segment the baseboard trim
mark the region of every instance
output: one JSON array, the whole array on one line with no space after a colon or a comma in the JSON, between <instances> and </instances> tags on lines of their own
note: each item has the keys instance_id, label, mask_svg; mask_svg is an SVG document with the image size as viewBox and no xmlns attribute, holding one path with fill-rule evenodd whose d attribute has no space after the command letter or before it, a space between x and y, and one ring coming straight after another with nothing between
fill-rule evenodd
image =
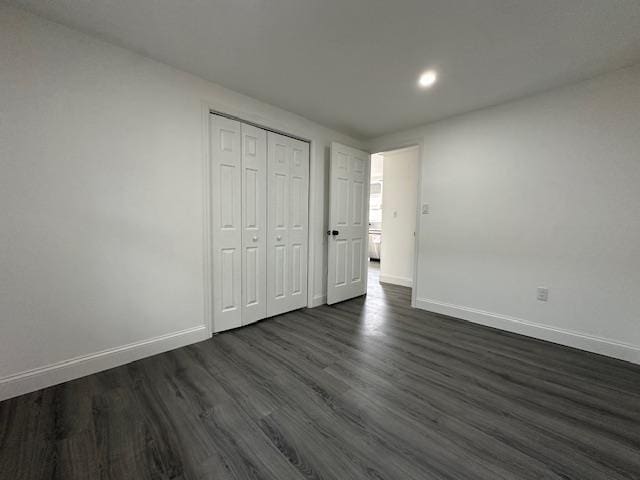
<instances>
[{"instance_id":1,"label":"baseboard trim","mask_svg":"<svg viewBox=\"0 0 640 480\"><path fill-rule=\"evenodd\" d=\"M314 295L310 308L313 308L326 304L326 299L327 299L326 295L320 294L322 295Z\"/></svg>"},{"instance_id":2,"label":"baseboard trim","mask_svg":"<svg viewBox=\"0 0 640 480\"><path fill-rule=\"evenodd\" d=\"M382 283L387 283L402 286L409 287L413 287L413 282L411 278L382 274L382 272L379 276L379 281Z\"/></svg>"},{"instance_id":3,"label":"baseboard trim","mask_svg":"<svg viewBox=\"0 0 640 480\"><path fill-rule=\"evenodd\" d=\"M475 323L575 348L631 362L640 365L640 346L625 343L610 339L595 336L575 331L545 325L510 316L489 312L467 307L450 304L429 299L416 299L416 307L428 311L462 319Z\"/></svg>"},{"instance_id":4,"label":"baseboard trim","mask_svg":"<svg viewBox=\"0 0 640 480\"><path fill-rule=\"evenodd\" d=\"M172 333L78 357L26 371L6 377L0 379L0 401L105 370L153 355L211 338L207 326L203 325Z\"/></svg>"}]
</instances>

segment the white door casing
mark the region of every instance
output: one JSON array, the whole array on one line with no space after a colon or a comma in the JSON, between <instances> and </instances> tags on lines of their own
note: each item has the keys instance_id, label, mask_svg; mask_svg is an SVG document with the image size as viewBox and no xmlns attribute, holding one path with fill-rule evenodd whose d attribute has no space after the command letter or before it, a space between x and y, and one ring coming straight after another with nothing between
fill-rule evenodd
<instances>
[{"instance_id":1,"label":"white door casing","mask_svg":"<svg viewBox=\"0 0 640 480\"><path fill-rule=\"evenodd\" d=\"M266 141L267 135L265 130L243 123L241 127L242 175L242 284L242 325L246 325L265 318L267 313L266 290L267 277L266 250L267 218L267 146Z\"/></svg>"},{"instance_id":2,"label":"white door casing","mask_svg":"<svg viewBox=\"0 0 640 480\"><path fill-rule=\"evenodd\" d=\"M239 122L215 115L210 115L211 182L212 202L211 208L212 228L212 244L213 331L217 332L241 326L242 320L241 275L241 248L242 242L241 195L241 126Z\"/></svg>"},{"instance_id":3,"label":"white door casing","mask_svg":"<svg viewBox=\"0 0 640 480\"><path fill-rule=\"evenodd\" d=\"M309 145L304 142L268 131L267 135L268 209L267 260L267 316L272 316L306 306L307 302L307 262L308 240L308 199L309 177Z\"/></svg>"},{"instance_id":4,"label":"white door casing","mask_svg":"<svg viewBox=\"0 0 640 480\"><path fill-rule=\"evenodd\" d=\"M327 304L336 303L365 294L367 287L368 225L368 203L370 175L370 155L365 152L334 142L331 145L330 182L330 201L328 251Z\"/></svg>"}]
</instances>

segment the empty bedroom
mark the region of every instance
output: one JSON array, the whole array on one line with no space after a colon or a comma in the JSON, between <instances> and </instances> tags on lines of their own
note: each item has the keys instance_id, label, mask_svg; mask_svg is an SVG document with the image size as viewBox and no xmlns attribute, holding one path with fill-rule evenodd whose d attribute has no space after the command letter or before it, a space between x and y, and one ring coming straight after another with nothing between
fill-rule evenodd
<instances>
[{"instance_id":1,"label":"empty bedroom","mask_svg":"<svg viewBox=\"0 0 640 480\"><path fill-rule=\"evenodd\" d=\"M0 0L0 480L213 480L640 479L640 3L635 0L201 0L177 2L172 0Z\"/></svg>"}]
</instances>

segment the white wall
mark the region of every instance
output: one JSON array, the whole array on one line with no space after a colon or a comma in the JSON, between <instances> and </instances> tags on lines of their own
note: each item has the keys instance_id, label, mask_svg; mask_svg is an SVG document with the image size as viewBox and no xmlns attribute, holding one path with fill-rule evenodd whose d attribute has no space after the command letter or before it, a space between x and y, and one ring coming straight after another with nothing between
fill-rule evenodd
<instances>
[{"instance_id":1,"label":"white wall","mask_svg":"<svg viewBox=\"0 0 640 480\"><path fill-rule=\"evenodd\" d=\"M414 262L415 231L418 179L418 168L419 152L417 147L383 153L383 183L382 234L380 276L380 281L405 286L412 286Z\"/></svg>"},{"instance_id":2,"label":"white wall","mask_svg":"<svg viewBox=\"0 0 640 480\"><path fill-rule=\"evenodd\" d=\"M356 141L302 118L24 12L0 4L0 399L207 337L205 267L203 123L208 105L312 140L312 205L324 205L327 187L328 151L331 140L359 146ZM321 207L311 211L312 248L316 274L311 287L319 303L324 293L326 219Z\"/></svg>"},{"instance_id":3,"label":"white wall","mask_svg":"<svg viewBox=\"0 0 640 480\"><path fill-rule=\"evenodd\" d=\"M558 90L439 122L421 128L376 139L371 146L376 151L421 140L423 144L421 202L431 204L431 214L421 216L417 297L417 305L423 308L602 353L640 363L640 65ZM549 303L536 301L537 286L550 288Z\"/></svg>"}]
</instances>

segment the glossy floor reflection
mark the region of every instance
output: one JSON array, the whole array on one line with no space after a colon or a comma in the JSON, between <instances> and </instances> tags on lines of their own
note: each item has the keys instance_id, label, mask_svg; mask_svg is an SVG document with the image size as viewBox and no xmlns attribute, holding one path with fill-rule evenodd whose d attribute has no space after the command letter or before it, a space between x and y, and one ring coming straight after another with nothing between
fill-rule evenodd
<instances>
[{"instance_id":1,"label":"glossy floor reflection","mask_svg":"<svg viewBox=\"0 0 640 480\"><path fill-rule=\"evenodd\" d=\"M0 479L9 479L357 479L621 479L640 478L640 368L626 363L412 309L409 288L378 284L376 269L371 269L368 295L336 305L294 312L216 336L210 340L61 385L0 403Z\"/></svg>"}]
</instances>

